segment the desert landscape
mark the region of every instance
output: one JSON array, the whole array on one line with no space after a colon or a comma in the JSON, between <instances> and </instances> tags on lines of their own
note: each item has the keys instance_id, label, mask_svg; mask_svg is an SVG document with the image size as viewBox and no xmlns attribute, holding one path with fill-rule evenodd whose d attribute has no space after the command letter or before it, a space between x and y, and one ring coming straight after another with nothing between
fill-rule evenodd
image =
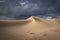
<instances>
[{"instance_id":1,"label":"desert landscape","mask_svg":"<svg viewBox=\"0 0 60 40\"><path fill-rule=\"evenodd\" d=\"M0 20L0 40L60 40L60 19L46 19L34 16L32 16L24 20Z\"/></svg>"}]
</instances>

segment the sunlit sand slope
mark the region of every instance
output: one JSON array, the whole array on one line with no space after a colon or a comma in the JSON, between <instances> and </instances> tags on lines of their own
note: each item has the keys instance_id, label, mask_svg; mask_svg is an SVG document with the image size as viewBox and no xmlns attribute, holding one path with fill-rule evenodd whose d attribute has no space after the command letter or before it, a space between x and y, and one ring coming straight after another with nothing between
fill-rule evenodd
<instances>
[{"instance_id":1,"label":"sunlit sand slope","mask_svg":"<svg viewBox=\"0 0 60 40\"><path fill-rule=\"evenodd\" d=\"M60 19L53 19L47 20L49 19L40 18L35 16L31 16L33 17L28 18L25 20L0 20L0 40L60 40Z\"/></svg>"}]
</instances>

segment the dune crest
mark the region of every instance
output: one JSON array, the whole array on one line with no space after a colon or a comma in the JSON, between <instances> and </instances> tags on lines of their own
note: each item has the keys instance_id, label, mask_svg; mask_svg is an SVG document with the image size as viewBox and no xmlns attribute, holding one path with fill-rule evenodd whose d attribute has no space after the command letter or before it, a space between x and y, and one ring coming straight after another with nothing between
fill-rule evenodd
<instances>
[{"instance_id":1,"label":"dune crest","mask_svg":"<svg viewBox=\"0 0 60 40\"><path fill-rule=\"evenodd\" d=\"M60 19L46 19L34 16L32 16L26 19L29 20L33 22L33 21L36 22L40 21L41 22L45 22L51 24L60 24Z\"/></svg>"},{"instance_id":2,"label":"dune crest","mask_svg":"<svg viewBox=\"0 0 60 40\"><path fill-rule=\"evenodd\" d=\"M28 18L25 20L0 20L0 25L5 24L20 24L33 23L37 23L39 22L42 23L40 22L50 24L54 25L55 23L55 25L60 24L60 19L48 19L50 20L42 18L34 16L32 16Z\"/></svg>"},{"instance_id":3,"label":"dune crest","mask_svg":"<svg viewBox=\"0 0 60 40\"><path fill-rule=\"evenodd\" d=\"M36 20L40 20L40 18L35 16L32 16L28 18L28 19L32 20L30 19Z\"/></svg>"},{"instance_id":4,"label":"dune crest","mask_svg":"<svg viewBox=\"0 0 60 40\"><path fill-rule=\"evenodd\" d=\"M50 20L42 18L36 16L32 16L30 17L25 20L0 20L0 25L5 25L10 24L8 25L12 24L10 25L15 24L20 24L21 25L30 23L30 24L34 23L32 24L37 23L39 22L41 25L41 23L45 23L53 25L59 25L60 23L60 19L48 19Z\"/></svg>"}]
</instances>

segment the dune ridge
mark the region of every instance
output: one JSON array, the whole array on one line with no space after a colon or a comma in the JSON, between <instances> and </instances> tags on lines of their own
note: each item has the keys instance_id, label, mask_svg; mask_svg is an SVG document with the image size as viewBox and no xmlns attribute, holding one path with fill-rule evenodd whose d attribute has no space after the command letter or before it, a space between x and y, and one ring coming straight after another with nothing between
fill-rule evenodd
<instances>
[{"instance_id":1,"label":"dune ridge","mask_svg":"<svg viewBox=\"0 0 60 40\"><path fill-rule=\"evenodd\" d=\"M0 24L1 22L4 23L14 23L23 22L34 21L41 21L52 22L60 22L60 19L46 19L35 16L32 16L24 20L0 20Z\"/></svg>"},{"instance_id":2,"label":"dune ridge","mask_svg":"<svg viewBox=\"0 0 60 40\"><path fill-rule=\"evenodd\" d=\"M50 20L42 18L34 16L32 16L24 20L0 20L0 40L60 40L60 19L48 19ZM6 25L7 25L7 26L6 27Z\"/></svg>"},{"instance_id":3,"label":"dune ridge","mask_svg":"<svg viewBox=\"0 0 60 40\"><path fill-rule=\"evenodd\" d=\"M24 20L1 20L0 23L3 24L22 24L31 23L32 21L32 23L36 22L38 22L36 23L41 22L53 25L59 25L60 23L60 19L46 19L34 16L32 16Z\"/></svg>"}]
</instances>

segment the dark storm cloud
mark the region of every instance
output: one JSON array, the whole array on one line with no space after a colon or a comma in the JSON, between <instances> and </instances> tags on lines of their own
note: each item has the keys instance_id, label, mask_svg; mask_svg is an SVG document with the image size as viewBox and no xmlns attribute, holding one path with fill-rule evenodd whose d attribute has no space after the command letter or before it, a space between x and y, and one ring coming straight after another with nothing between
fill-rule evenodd
<instances>
[{"instance_id":1,"label":"dark storm cloud","mask_svg":"<svg viewBox=\"0 0 60 40\"><path fill-rule=\"evenodd\" d=\"M41 10L41 12L45 12L43 13L47 15L52 14L53 16L53 13L56 17L56 15L60 15L60 0L34 0L36 1L33 0L33 2L37 3L39 6Z\"/></svg>"},{"instance_id":2,"label":"dark storm cloud","mask_svg":"<svg viewBox=\"0 0 60 40\"><path fill-rule=\"evenodd\" d=\"M48 16L46 15L51 16L60 16L60 0L2 0L4 1L0 0L0 12L1 18L0 19L4 19L5 18L8 19L14 18L12 19L17 18L25 18L26 17L35 15L36 16L44 15ZM4 18L3 18L3 17L4 17Z\"/></svg>"}]
</instances>

